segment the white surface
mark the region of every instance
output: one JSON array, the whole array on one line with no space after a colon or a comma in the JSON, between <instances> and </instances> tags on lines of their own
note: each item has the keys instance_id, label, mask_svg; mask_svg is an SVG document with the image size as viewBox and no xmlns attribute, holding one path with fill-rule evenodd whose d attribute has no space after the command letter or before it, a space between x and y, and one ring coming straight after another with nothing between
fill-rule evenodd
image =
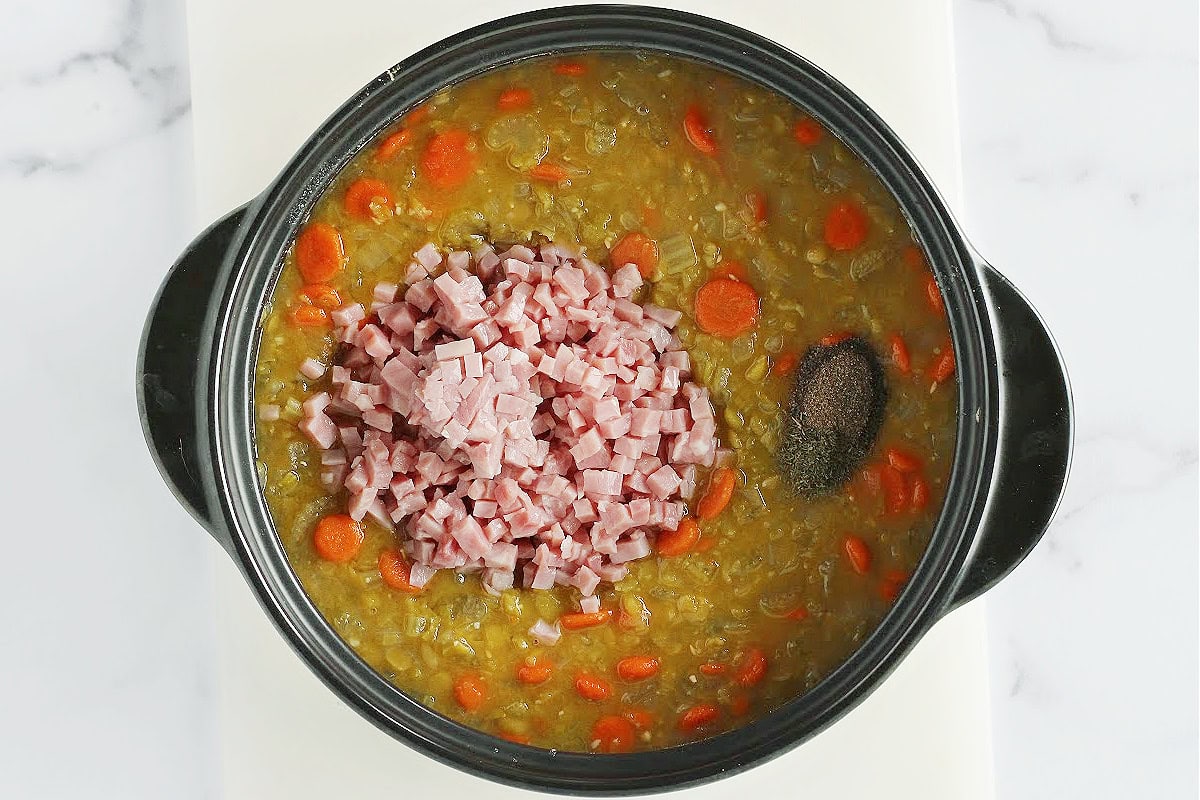
<instances>
[{"instance_id":1,"label":"white surface","mask_svg":"<svg viewBox=\"0 0 1200 800\"><path fill-rule=\"evenodd\" d=\"M331 20L323 0L289 1L285 17L278 3L205 0L188 5L199 215L208 220L259 192L309 134L342 100L403 57L463 27L536 6L528 3L445 2L424 13L383 0L352 0ZM531 792L495 788L406 750L355 716L300 664L258 611L241 577L222 557L217 568L218 620L217 633L223 785L229 798L317 796L339 792L367 795L397 787L444 789L459 797L476 787L504 797L533 796ZM933 800L992 796L984 617L978 606L961 610L934 630L885 686L826 735L764 767L693 792L698 796L729 799L749 792L782 793L792 775L803 775L806 789L829 795L912 797ZM884 8L875 3L802 3L799 12L764 26L775 3L745 2L730 19L807 54L879 106L953 197L959 188L951 26L947 0L924 0ZM729 14L728 3L694 2L679 6L714 15ZM840 30L857 29L861 43L852 50L836 45ZM875 770L858 769L862 752L877 753ZM287 63L288 80L262 64ZM297 52L327 54L325 58L290 59ZM355 769L331 769L329 764L352 764ZM367 31L354 20L374 20Z\"/></svg>"},{"instance_id":2,"label":"white surface","mask_svg":"<svg viewBox=\"0 0 1200 800\"><path fill-rule=\"evenodd\" d=\"M1060 518L1026 563L987 596L997 796L1003 800L1190 798L1197 797L1196 428L1197 124L1196 5L1188 0L1154 0L1135 9L1117 0L954 0L966 225L975 242L1045 312L1072 367L1079 425L1075 469ZM182 0L10 0L0 37L0 215L8 302L0 324L11 346L0 402L9 432L3 485L5 560L0 588L5 656L0 674L0 797L203 798L219 796L210 560L227 569L213 546L164 490L141 443L133 402L133 354L145 310L167 265L200 226L192 212L191 126ZM945 766L933 746L896 779ZM854 46L850 27L827 37L822 54ZM763 795L812 795L804 775L789 775L788 791ZM734 20L772 33L775 17ZM893 110L871 98L903 133ZM299 47L287 64L309 57ZM260 691L283 692L271 679Z\"/></svg>"}]
</instances>

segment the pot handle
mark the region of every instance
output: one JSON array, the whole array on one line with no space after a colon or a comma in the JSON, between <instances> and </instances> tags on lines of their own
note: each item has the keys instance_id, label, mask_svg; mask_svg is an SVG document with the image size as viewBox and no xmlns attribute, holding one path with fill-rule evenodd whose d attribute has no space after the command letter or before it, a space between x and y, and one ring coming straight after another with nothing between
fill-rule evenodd
<instances>
[{"instance_id":1,"label":"pot handle","mask_svg":"<svg viewBox=\"0 0 1200 800\"><path fill-rule=\"evenodd\" d=\"M208 505L199 475L211 467L207 458L197 448L197 373L201 356L199 352L201 333L212 298L219 271L248 207L243 205L209 227L191 242L167 274L152 305L142 334L137 365L137 398L144 436L161 475L182 506L229 552L233 553L231 538Z\"/></svg>"},{"instance_id":2,"label":"pot handle","mask_svg":"<svg viewBox=\"0 0 1200 800\"><path fill-rule=\"evenodd\" d=\"M980 595L1014 569L1029 553L1046 531L1062 496L1069 471L1073 440L1073 424L1071 392L1065 366L1055 343L1039 314L1011 282L987 263L980 260L980 272L993 305L1001 391L999 435L995 470L976 539L949 607L954 608Z\"/></svg>"}]
</instances>

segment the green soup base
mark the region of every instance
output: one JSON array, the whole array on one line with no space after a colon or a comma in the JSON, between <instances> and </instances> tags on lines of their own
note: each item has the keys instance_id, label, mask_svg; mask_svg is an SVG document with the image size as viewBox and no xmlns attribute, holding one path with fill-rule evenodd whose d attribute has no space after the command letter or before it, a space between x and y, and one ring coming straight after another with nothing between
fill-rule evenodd
<instances>
[{"instance_id":1,"label":"green soup base","mask_svg":"<svg viewBox=\"0 0 1200 800\"><path fill-rule=\"evenodd\" d=\"M407 694L455 721L513 741L570 751L648 750L672 746L739 727L812 688L856 649L886 614L926 548L945 493L955 436L956 392L948 330L936 283L894 198L859 158L800 109L767 90L707 67L658 55L600 52L567 61L535 58L444 89L404 117L353 160L316 205L308 222L333 226L344 246L345 262L316 286L302 275L291 252L264 318L257 367L256 404L280 409L280 418L257 424L258 466L267 503L296 575L331 626L367 662ZM322 560L313 544L314 525L325 515L346 513L346 492L329 495L319 480L319 450L297 429L302 401L330 385L297 373L306 357L329 363L336 351L326 306L357 301L369 307L376 282L402 282L415 251L429 241L444 250L547 241L581 244L590 258L607 265L610 249L632 232L654 241L658 256L640 300L684 312L676 331L714 403L721 446L735 451L737 480L732 500L719 515L700 523L702 537L688 553L637 560L626 579L598 588L607 622L565 631L556 646L539 646L528 632L531 625L580 610L576 588L512 589L491 597L474 577L441 570L419 594L396 591L381 579L378 558L404 536L368 521L361 549L345 564ZM795 364L810 346L846 331L869 342L885 364L890 397L876 447L848 485L828 495L801 498L789 490L775 459ZM762 301L755 326L732 339L706 334L695 322L695 296L701 285L724 274L749 283ZM364 199L349 188L363 177L383 182L387 194ZM429 151L434 137L449 132L462 150L450 156Z\"/></svg>"}]
</instances>

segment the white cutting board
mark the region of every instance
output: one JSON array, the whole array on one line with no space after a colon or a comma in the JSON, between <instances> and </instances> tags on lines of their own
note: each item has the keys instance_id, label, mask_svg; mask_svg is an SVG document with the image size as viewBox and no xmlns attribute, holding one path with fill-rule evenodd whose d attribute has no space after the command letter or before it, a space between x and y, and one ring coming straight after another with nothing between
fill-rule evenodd
<instances>
[{"instance_id":1,"label":"white cutting board","mask_svg":"<svg viewBox=\"0 0 1200 800\"><path fill-rule=\"evenodd\" d=\"M337 106L380 72L419 49L461 29L505 15L548 5L510 0L340 0L190 0L189 17L198 211L197 229L260 192L315 127ZM539 796L469 777L406 748L360 718L311 675L268 622L228 558L215 546L221 781L227 798L459 797L475 792L495 799ZM876 693L829 730L793 752L741 775L688 792L695 798L795 797L984 800L993 797L985 623L979 602L941 621ZM865 98L904 138L953 204L958 202L960 178L949 0L741 0L737 3L698 0L664 5L710 15L764 34L815 61Z\"/></svg>"}]
</instances>

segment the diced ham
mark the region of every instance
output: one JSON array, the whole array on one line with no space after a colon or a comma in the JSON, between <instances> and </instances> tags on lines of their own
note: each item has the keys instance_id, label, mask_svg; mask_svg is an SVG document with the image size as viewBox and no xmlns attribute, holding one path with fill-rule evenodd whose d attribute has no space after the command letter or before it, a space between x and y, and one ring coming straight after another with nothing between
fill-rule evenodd
<instances>
[{"instance_id":1,"label":"diced ham","mask_svg":"<svg viewBox=\"0 0 1200 800\"><path fill-rule=\"evenodd\" d=\"M423 246L413 254L414 258L422 267L431 272L442 263L442 258L435 244L431 242Z\"/></svg>"},{"instance_id":2,"label":"diced ham","mask_svg":"<svg viewBox=\"0 0 1200 800\"><path fill-rule=\"evenodd\" d=\"M323 449L329 449L337 439L338 432L337 427L324 411L305 417L299 425L300 430L306 434L316 444Z\"/></svg>"},{"instance_id":3,"label":"diced ham","mask_svg":"<svg viewBox=\"0 0 1200 800\"><path fill-rule=\"evenodd\" d=\"M542 589L560 585L578 588L583 611L598 609L597 586L626 576L627 562L648 556L656 532L676 528L685 510L680 499L695 491L698 468L729 458L716 448L716 424L706 390L689 382L691 362L673 332L681 312L632 300L643 280L635 265L617 265L612 275L571 247L550 244L537 249L518 245L499 255L489 246L443 254L430 242L415 253L402 298L396 283L376 284L370 309L351 303L333 312L335 340L345 343L330 368L332 388L307 399L300 429L321 448L321 481L329 494L345 487L351 515L401 527L414 585L424 585L439 568L477 574L484 589L494 594L514 586ZM301 374L314 381L326 375L326 365L313 357L302 364ZM549 645L560 635L557 627L539 621L536 639ZM259 419L269 420L280 412L263 404Z\"/></svg>"},{"instance_id":4,"label":"diced ham","mask_svg":"<svg viewBox=\"0 0 1200 800\"><path fill-rule=\"evenodd\" d=\"M301 375L312 380L318 380L325 372L325 365L312 357L306 359L300 364L299 371Z\"/></svg>"},{"instance_id":5,"label":"diced ham","mask_svg":"<svg viewBox=\"0 0 1200 800\"><path fill-rule=\"evenodd\" d=\"M648 476L646 480L647 485L654 497L660 500L665 500L677 492L681 482L680 477L670 465L664 465Z\"/></svg>"},{"instance_id":6,"label":"diced ham","mask_svg":"<svg viewBox=\"0 0 1200 800\"><path fill-rule=\"evenodd\" d=\"M561 630L557 622L553 624L549 623L542 619L538 619L536 623L529 629L529 634L535 639L538 644L545 646L555 646L561 637Z\"/></svg>"}]
</instances>

